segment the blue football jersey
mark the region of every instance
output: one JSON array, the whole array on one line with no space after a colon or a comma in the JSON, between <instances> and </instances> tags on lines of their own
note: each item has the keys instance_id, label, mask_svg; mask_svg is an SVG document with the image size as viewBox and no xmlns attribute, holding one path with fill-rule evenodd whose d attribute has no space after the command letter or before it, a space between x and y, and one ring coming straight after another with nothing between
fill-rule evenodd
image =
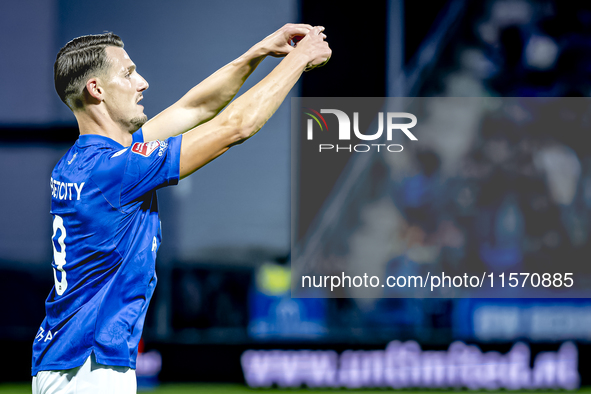
<instances>
[{"instance_id":1,"label":"blue football jersey","mask_svg":"<svg viewBox=\"0 0 591 394\"><path fill-rule=\"evenodd\" d=\"M46 315L33 342L32 375L42 370L62 370L80 366L93 351L99 364L135 368L138 344L142 333L146 312L156 284L155 264L156 254L161 241L161 228L158 213L156 189L178 183L179 176L181 136L159 141L144 142L141 128L133 136L133 144L127 148L107 137L96 135L81 135L76 143L56 165L51 176L51 213L53 217L53 269L55 284L46 301Z\"/></svg>"}]
</instances>

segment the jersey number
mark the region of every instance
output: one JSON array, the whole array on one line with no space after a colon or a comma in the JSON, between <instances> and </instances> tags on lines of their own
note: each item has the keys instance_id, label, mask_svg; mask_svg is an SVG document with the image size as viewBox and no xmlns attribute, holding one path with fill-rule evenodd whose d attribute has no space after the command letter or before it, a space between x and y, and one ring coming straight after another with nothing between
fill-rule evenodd
<instances>
[{"instance_id":1,"label":"jersey number","mask_svg":"<svg viewBox=\"0 0 591 394\"><path fill-rule=\"evenodd\" d=\"M55 215L53 223L53 232L52 241L54 260L58 270L61 272L61 281L58 281L57 276L56 268L53 269L54 272L55 288L58 295L62 295L66 290L68 286L66 278L66 274L64 267L66 264L66 246L64 242L66 235L66 231L63 220L59 215ZM58 232L58 228L61 233L57 241L55 238ZM56 245L56 241L59 245L60 251L58 252Z\"/></svg>"}]
</instances>

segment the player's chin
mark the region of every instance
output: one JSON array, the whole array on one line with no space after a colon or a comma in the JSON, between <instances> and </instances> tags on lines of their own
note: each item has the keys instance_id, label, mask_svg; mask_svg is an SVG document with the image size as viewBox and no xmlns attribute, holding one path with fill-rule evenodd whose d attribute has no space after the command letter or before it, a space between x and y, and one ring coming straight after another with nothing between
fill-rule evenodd
<instances>
[{"instance_id":1,"label":"player's chin","mask_svg":"<svg viewBox=\"0 0 591 394\"><path fill-rule=\"evenodd\" d=\"M135 117L130 120L131 125L137 130L143 126L147 121L148 119L147 115L143 114L142 114L139 116Z\"/></svg>"}]
</instances>

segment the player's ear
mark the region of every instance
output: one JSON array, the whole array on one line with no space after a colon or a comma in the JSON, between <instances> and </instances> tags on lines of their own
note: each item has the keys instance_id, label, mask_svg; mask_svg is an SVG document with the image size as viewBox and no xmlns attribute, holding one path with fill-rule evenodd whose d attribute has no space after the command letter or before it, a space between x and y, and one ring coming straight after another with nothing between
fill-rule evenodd
<instances>
[{"instance_id":1,"label":"player's ear","mask_svg":"<svg viewBox=\"0 0 591 394\"><path fill-rule=\"evenodd\" d=\"M99 79L95 77L96 78L91 78L87 80L86 85L86 90L91 100L102 101L104 92Z\"/></svg>"}]
</instances>

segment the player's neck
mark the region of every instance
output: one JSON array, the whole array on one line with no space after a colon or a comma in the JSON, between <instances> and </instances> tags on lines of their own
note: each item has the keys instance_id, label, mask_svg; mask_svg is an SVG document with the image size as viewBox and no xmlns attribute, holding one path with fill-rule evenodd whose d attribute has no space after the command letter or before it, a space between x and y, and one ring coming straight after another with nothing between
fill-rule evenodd
<instances>
[{"instance_id":1,"label":"player's neck","mask_svg":"<svg viewBox=\"0 0 591 394\"><path fill-rule=\"evenodd\" d=\"M121 124L115 121L105 112L98 110L88 110L75 113L79 128L80 135L91 134L101 135L110 138L124 146L130 146L132 142L132 133Z\"/></svg>"}]
</instances>

